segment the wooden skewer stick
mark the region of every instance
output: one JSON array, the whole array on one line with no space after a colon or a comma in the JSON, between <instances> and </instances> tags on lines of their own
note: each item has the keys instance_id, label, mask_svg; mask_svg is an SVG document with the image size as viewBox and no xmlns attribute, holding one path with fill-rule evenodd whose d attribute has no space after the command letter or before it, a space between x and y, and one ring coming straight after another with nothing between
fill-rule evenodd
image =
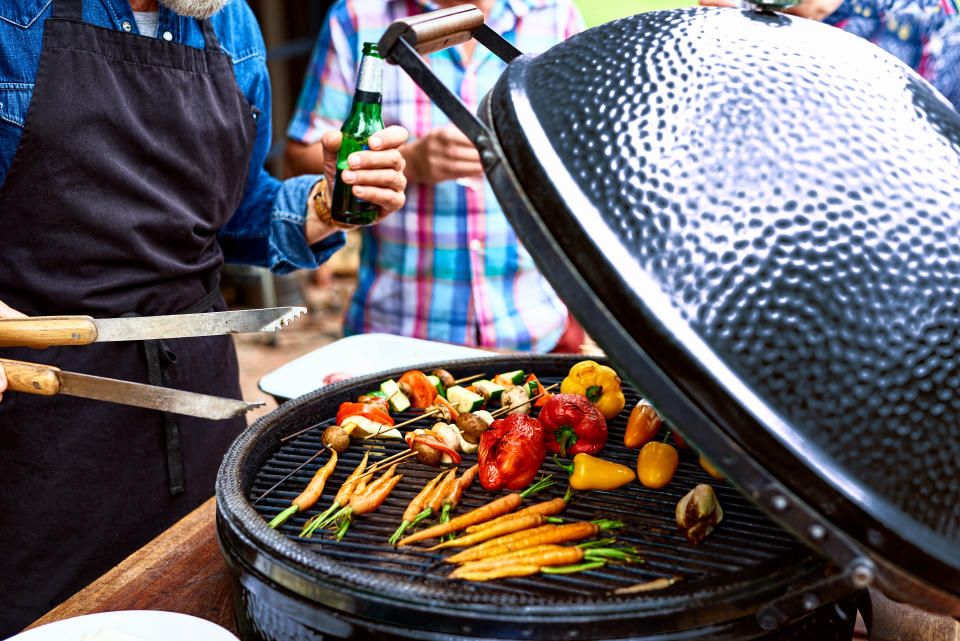
<instances>
[{"instance_id":1,"label":"wooden skewer stick","mask_svg":"<svg viewBox=\"0 0 960 641\"><path fill-rule=\"evenodd\" d=\"M454 380L454 384L459 384L473 380L478 379L486 375L483 373L474 375Z\"/></svg>"},{"instance_id":2,"label":"wooden skewer stick","mask_svg":"<svg viewBox=\"0 0 960 641\"><path fill-rule=\"evenodd\" d=\"M391 426L389 425L384 425L374 434L363 437L361 440L366 440L375 438L384 432L406 426L424 418L438 414L442 410L436 409L430 411L396 425Z\"/></svg>"},{"instance_id":3,"label":"wooden skewer stick","mask_svg":"<svg viewBox=\"0 0 960 641\"><path fill-rule=\"evenodd\" d=\"M560 383L555 383L544 388L544 392L531 397L525 402L515 405L501 408L491 413L492 416L496 417L518 407L521 407L530 403L543 396L551 389L557 387Z\"/></svg>"},{"instance_id":4,"label":"wooden skewer stick","mask_svg":"<svg viewBox=\"0 0 960 641\"><path fill-rule=\"evenodd\" d=\"M321 421L301 430L281 438L279 442L284 442L307 432L318 427L324 426L324 424L333 422L336 418L332 418Z\"/></svg>"},{"instance_id":5,"label":"wooden skewer stick","mask_svg":"<svg viewBox=\"0 0 960 641\"><path fill-rule=\"evenodd\" d=\"M253 506L258 503L281 484L320 455L320 454L329 449L329 446L324 446L313 455L273 485L261 494L257 499L253 501Z\"/></svg>"}]
</instances>

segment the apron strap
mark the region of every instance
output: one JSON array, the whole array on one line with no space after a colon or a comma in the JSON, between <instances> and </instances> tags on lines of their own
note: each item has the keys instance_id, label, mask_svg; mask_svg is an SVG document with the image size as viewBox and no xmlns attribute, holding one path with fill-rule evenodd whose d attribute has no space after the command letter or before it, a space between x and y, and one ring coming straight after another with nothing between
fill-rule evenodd
<instances>
[{"instance_id":1,"label":"apron strap","mask_svg":"<svg viewBox=\"0 0 960 641\"><path fill-rule=\"evenodd\" d=\"M209 52L218 52L220 49L219 41L215 34L210 18L199 20L205 43L205 50Z\"/></svg>"},{"instance_id":2,"label":"apron strap","mask_svg":"<svg viewBox=\"0 0 960 641\"><path fill-rule=\"evenodd\" d=\"M82 4L81 0L53 0L53 18L64 19L82 20Z\"/></svg>"},{"instance_id":3,"label":"apron strap","mask_svg":"<svg viewBox=\"0 0 960 641\"><path fill-rule=\"evenodd\" d=\"M176 414L164 412L165 429L165 444L168 473L168 487L171 497L185 492L185 480L179 422ZM177 356L164 339L142 340L148 373L148 383L157 386L170 387L168 367L177 362ZM220 300L221 295L219 289L214 289L181 313L196 313L208 310ZM131 313L123 316L137 316L137 314Z\"/></svg>"}]
</instances>

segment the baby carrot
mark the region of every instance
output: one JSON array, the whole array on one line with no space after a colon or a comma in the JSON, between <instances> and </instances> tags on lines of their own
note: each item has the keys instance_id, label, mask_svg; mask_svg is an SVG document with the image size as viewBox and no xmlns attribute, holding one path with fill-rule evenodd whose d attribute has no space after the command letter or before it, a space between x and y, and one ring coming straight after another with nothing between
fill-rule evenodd
<instances>
[{"instance_id":1,"label":"baby carrot","mask_svg":"<svg viewBox=\"0 0 960 641\"><path fill-rule=\"evenodd\" d=\"M434 550L449 547L464 547L479 543L504 535L543 525L547 517L542 514L528 514L514 519L507 519L492 527L477 531L462 537L433 546L428 550Z\"/></svg>"},{"instance_id":2,"label":"baby carrot","mask_svg":"<svg viewBox=\"0 0 960 641\"><path fill-rule=\"evenodd\" d=\"M430 509L432 514L439 512L442 507L442 503L444 498L454 486L456 482L456 468L452 468L433 492L425 503L425 508Z\"/></svg>"},{"instance_id":3,"label":"baby carrot","mask_svg":"<svg viewBox=\"0 0 960 641\"><path fill-rule=\"evenodd\" d=\"M298 536L310 538L315 530L326 525L329 521L330 515L334 513L346 503L353 492L357 477L363 474L369 455L369 449L357 467L347 478L339 489L334 501L328 509L323 512L312 517L306 522Z\"/></svg>"},{"instance_id":4,"label":"baby carrot","mask_svg":"<svg viewBox=\"0 0 960 641\"><path fill-rule=\"evenodd\" d=\"M402 475L393 475L397 466L393 465L376 481L368 486L361 492L356 492L351 496L349 505L341 509L335 516L334 520L340 519L341 521L335 536L338 541L344 536L350 525L354 514L362 514L374 511L386 498L402 477Z\"/></svg>"},{"instance_id":5,"label":"baby carrot","mask_svg":"<svg viewBox=\"0 0 960 641\"><path fill-rule=\"evenodd\" d=\"M401 524L390 538L389 543L394 546L405 530L409 527L411 523L421 511L423 505L427 497L443 476L443 471L426 484L422 489L410 502L403 515Z\"/></svg>"},{"instance_id":6,"label":"baby carrot","mask_svg":"<svg viewBox=\"0 0 960 641\"><path fill-rule=\"evenodd\" d=\"M551 516L562 512L568 504L569 496L565 496L556 498L529 506L518 511L510 513L483 523L466 528L465 533L470 534L484 530L491 527L499 526L502 522L531 515L539 514L545 516Z\"/></svg>"},{"instance_id":7,"label":"baby carrot","mask_svg":"<svg viewBox=\"0 0 960 641\"><path fill-rule=\"evenodd\" d=\"M326 482L336 466L337 460L337 454L335 450L331 450L331 455L327 464L318 469L302 493L292 500L291 505L280 513L269 522L269 527L276 528L283 524L289 517L298 512L306 510L313 506L322 494Z\"/></svg>"},{"instance_id":8,"label":"baby carrot","mask_svg":"<svg viewBox=\"0 0 960 641\"><path fill-rule=\"evenodd\" d=\"M541 545L531 549L493 559L462 565L449 575L453 578L463 578L469 580L485 580L510 576L523 576L535 573L524 570L520 574L514 573L514 569L534 567L538 573L542 567L563 565L567 565L580 562L584 557L584 551L578 548L558 545Z\"/></svg>"},{"instance_id":9,"label":"baby carrot","mask_svg":"<svg viewBox=\"0 0 960 641\"><path fill-rule=\"evenodd\" d=\"M403 545L441 536L496 517L515 509L523 501L519 493L512 493L498 498L491 502L454 518L448 522L425 529L401 540L398 545Z\"/></svg>"},{"instance_id":10,"label":"baby carrot","mask_svg":"<svg viewBox=\"0 0 960 641\"><path fill-rule=\"evenodd\" d=\"M547 525L532 529L518 532L491 540L458 553L444 560L449 563L462 563L500 555L538 545L560 543L579 540L590 537L602 530L623 526L623 522L615 521L584 522L582 521L559 526Z\"/></svg>"}]
</instances>

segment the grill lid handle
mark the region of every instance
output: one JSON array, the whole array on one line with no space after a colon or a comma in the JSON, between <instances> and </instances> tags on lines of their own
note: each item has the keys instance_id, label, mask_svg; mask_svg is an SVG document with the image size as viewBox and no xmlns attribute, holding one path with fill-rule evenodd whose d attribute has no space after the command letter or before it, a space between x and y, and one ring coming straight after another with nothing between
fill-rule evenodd
<instances>
[{"instance_id":1,"label":"grill lid handle","mask_svg":"<svg viewBox=\"0 0 960 641\"><path fill-rule=\"evenodd\" d=\"M482 12L472 5L459 5L451 8L443 9L396 21L388 27L378 42L378 50L387 62L399 65L426 94L471 141L478 148L485 171L489 171L499 163L500 157L492 143L492 137L486 127L448 87L444 86L420 56L460 44L474 38L507 63L520 56L521 52L485 24Z\"/></svg>"}]
</instances>

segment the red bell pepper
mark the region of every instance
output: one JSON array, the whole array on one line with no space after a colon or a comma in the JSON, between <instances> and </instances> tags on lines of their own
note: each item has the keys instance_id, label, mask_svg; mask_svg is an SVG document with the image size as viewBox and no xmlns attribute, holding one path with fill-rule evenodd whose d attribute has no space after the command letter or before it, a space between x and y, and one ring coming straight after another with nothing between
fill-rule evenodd
<instances>
[{"instance_id":1,"label":"red bell pepper","mask_svg":"<svg viewBox=\"0 0 960 641\"><path fill-rule=\"evenodd\" d=\"M419 409L424 409L429 406L437 395L437 391L423 372L418 370L412 370L404 373L399 379L399 383L409 386L410 392L409 399L412 408Z\"/></svg>"},{"instance_id":2,"label":"red bell pepper","mask_svg":"<svg viewBox=\"0 0 960 641\"><path fill-rule=\"evenodd\" d=\"M544 428L545 446L548 451L558 452L564 457L568 453L573 455L581 453L595 454L603 448L607 438L607 426L602 412L584 396L579 394L558 394L551 397L540 411L539 418Z\"/></svg>"},{"instance_id":3,"label":"red bell pepper","mask_svg":"<svg viewBox=\"0 0 960 641\"><path fill-rule=\"evenodd\" d=\"M481 438L478 450L481 485L488 490L495 491L505 487L511 490L518 490L527 486L536 475L545 457L545 451L543 443L543 428L539 420L523 414L512 414L503 419L495 420Z\"/></svg>"},{"instance_id":4,"label":"red bell pepper","mask_svg":"<svg viewBox=\"0 0 960 641\"><path fill-rule=\"evenodd\" d=\"M344 420L350 416L359 415L381 424L392 426L395 424L393 419L379 408L373 405L356 402L345 402L340 405L336 418L337 425L342 425Z\"/></svg>"},{"instance_id":5,"label":"red bell pepper","mask_svg":"<svg viewBox=\"0 0 960 641\"><path fill-rule=\"evenodd\" d=\"M449 455L454 465L459 465L462 460L460 453L449 447L438 438L429 434L423 434L415 435L410 431L405 437L408 447L412 450L415 443L420 443L436 449L442 453Z\"/></svg>"}]
</instances>

